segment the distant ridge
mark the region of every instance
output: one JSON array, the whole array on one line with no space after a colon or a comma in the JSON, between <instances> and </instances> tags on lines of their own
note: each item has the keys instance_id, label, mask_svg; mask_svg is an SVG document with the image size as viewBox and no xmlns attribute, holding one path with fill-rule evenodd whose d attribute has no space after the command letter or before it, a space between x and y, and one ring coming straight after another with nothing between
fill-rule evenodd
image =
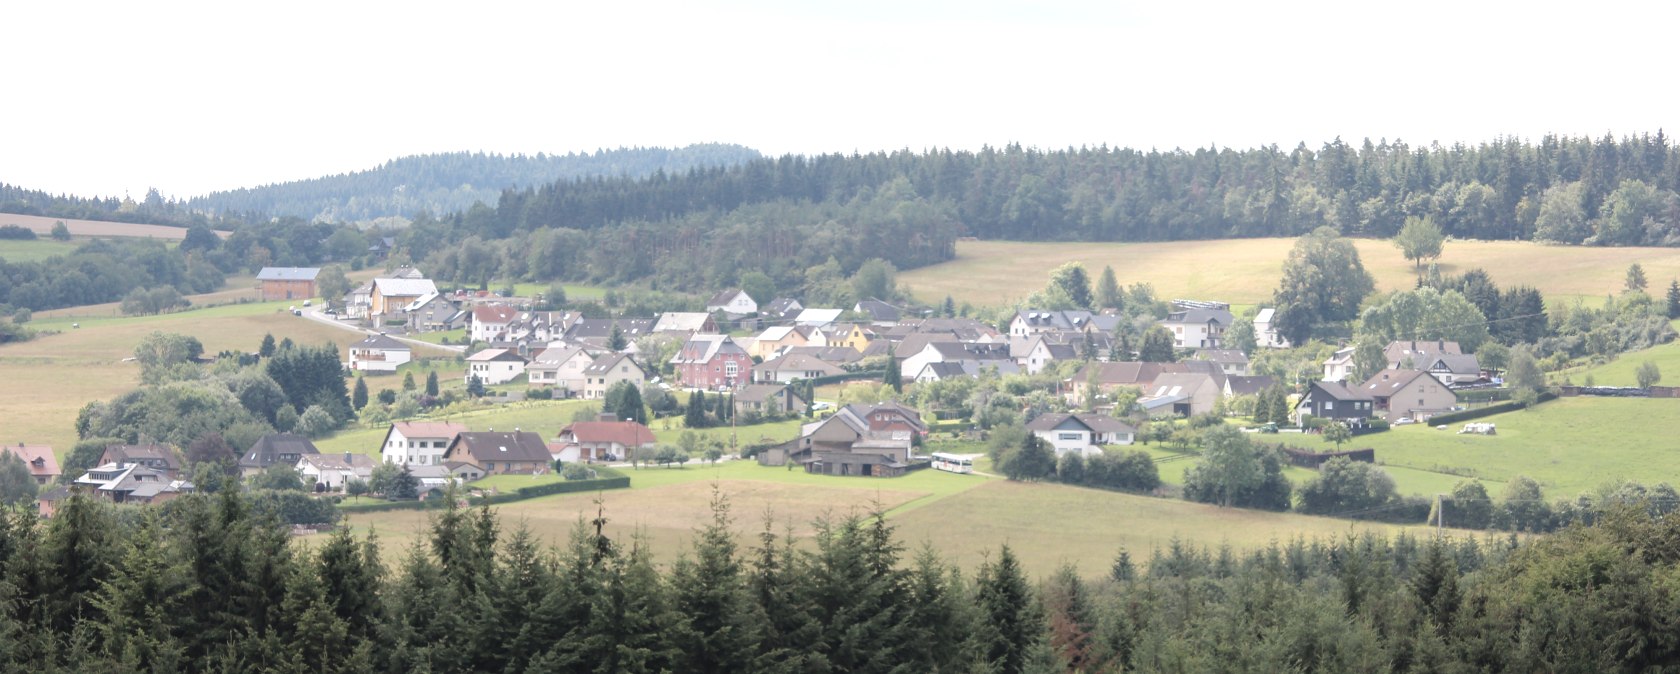
<instances>
[{"instance_id":1,"label":"distant ridge","mask_svg":"<svg viewBox=\"0 0 1680 674\"><path fill-rule=\"evenodd\" d=\"M761 158L759 151L733 144L698 144L677 148L627 148L561 155L506 155L466 152L409 156L395 159L371 170L215 193L190 199L186 205L191 211L221 214L237 213L295 217L338 222L366 221L389 216L410 216L424 209L439 214L466 210L479 200L494 208L503 189L529 187L584 178L625 176L638 179L662 171L668 174L682 174L693 168L731 166Z\"/></svg>"}]
</instances>

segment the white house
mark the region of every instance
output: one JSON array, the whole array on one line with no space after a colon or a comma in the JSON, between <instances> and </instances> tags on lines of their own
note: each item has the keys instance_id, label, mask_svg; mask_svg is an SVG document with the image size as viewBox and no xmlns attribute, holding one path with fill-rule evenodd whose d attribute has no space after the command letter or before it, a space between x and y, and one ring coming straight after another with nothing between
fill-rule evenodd
<instances>
[{"instance_id":1,"label":"white house","mask_svg":"<svg viewBox=\"0 0 1680 674\"><path fill-rule=\"evenodd\" d=\"M554 442L548 445L553 459L568 463L582 461L608 460L609 456L620 460L629 458L634 449L656 445L657 441L651 431L645 425L632 421L586 421L572 423L561 430Z\"/></svg>"},{"instance_id":2,"label":"white house","mask_svg":"<svg viewBox=\"0 0 1680 674\"><path fill-rule=\"evenodd\" d=\"M1077 452L1084 456L1094 456L1102 453L1101 445L1130 445L1135 439L1135 428L1115 418L1101 415L1056 413L1040 415L1025 427L1051 445L1058 457L1069 452Z\"/></svg>"},{"instance_id":3,"label":"white house","mask_svg":"<svg viewBox=\"0 0 1680 674\"><path fill-rule=\"evenodd\" d=\"M508 382L525 373L526 360L512 349L486 349L465 358L468 367L466 381L476 376L484 386L490 386Z\"/></svg>"},{"instance_id":4,"label":"white house","mask_svg":"<svg viewBox=\"0 0 1680 674\"><path fill-rule=\"evenodd\" d=\"M349 346L349 366L351 370L367 372L394 372L401 365L410 361L412 357L412 351L410 347L392 338L382 334L374 334Z\"/></svg>"},{"instance_id":5,"label":"white house","mask_svg":"<svg viewBox=\"0 0 1680 674\"><path fill-rule=\"evenodd\" d=\"M894 354L904 356L901 366L902 377L911 378L918 376L928 363L976 361L983 365L1007 363L1013 367L1016 363L1010 356L1010 350L1008 344L986 343L931 342L914 354Z\"/></svg>"},{"instance_id":6,"label":"white house","mask_svg":"<svg viewBox=\"0 0 1680 674\"><path fill-rule=\"evenodd\" d=\"M585 371L595 360L594 354L582 347L570 346L551 346L538 354L526 367L529 383L533 386L547 386L566 391L574 395L581 395L585 388Z\"/></svg>"},{"instance_id":7,"label":"white house","mask_svg":"<svg viewBox=\"0 0 1680 674\"><path fill-rule=\"evenodd\" d=\"M369 456L347 452L342 454L306 454L301 456L296 467L303 481L307 484L312 482L321 485L326 491L342 491L349 480L360 480L364 482L370 480L375 461Z\"/></svg>"},{"instance_id":8,"label":"white house","mask_svg":"<svg viewBox=\"0 0 1680 674\"><path fill-rule=\"evenodd\" d=\"M1259 347L1266 348L1290 348L1290 342L1278 333L1274 320L1276 313L1274 308L1261 308L1253 320L1256 342Z\"/></svg>"},{"instance_id":9,"label":"white house","mask_svg":"<svg viewBox=\"0 0 1680 674\"><path fill-rule=\"evenodd\" d=\"M1175 348L1217 348L1221 346L1223 333L1233 324L1233 315L1226 309L1188 308L1170 313L1160 324L1173 334Z\"/></svg>"},{"instance_id":10,"label":"white house","mask_svg":"<svg viewBox=\"0 0 1680 674\"><path fill-rule=\"evenodd\" d=\"M1324 369L1323 381L1340 382L1348 378L1352 373L1354 366L1354 348L1349 347L1338 350L1328 359L1323 363Z\"/></svg>"},{"instance_id":11,"label":"white house","mask_svg":"<svg viewBox=\"0 0 1680 674\"><path fill-rule=\"evenodd\" d=\"M521 317L520 313L511 306L496 304L478 304L472 308L470 315L469 336L472 341L491 342L506 339L510 325Z\"/></svg>"},{"instance_id":12,"label":"white house","mask_svg":"<svg viewBox=\"0 0 1680 674\"><path fill-rule=\"evenodd\" d=\"M607 391L621 381L629 381L639 389L644 387L647 376L646 371L627 354L609 353L601 356L588 365L583 372L584 384L581 394L586 399L604 399Z\"/></svg>"},{"instance_id":13,"label":"white house","mask_svg":"<svg viewBox=\"0 0 1680 674\"><path fill-rule=\"evenodd\" d=\"M396 422L391 424L381 446L381 456L384 463L426 465L440 465L442 456L450 441L458 434L468 430L465 425L451 422Z\"/></svg>"},{"instance_id":14,"label":"white house","mask_svg":"<svg viewBox=\"0 0 1680 674\"><path fill-rule=\"evenodd\" d=\"M708 302L705 310L709 313L723 312L734 315L747 315L756 314L758 310L758 304L746 293L740 289L733 288L721 292L713 296Z\"/></svg>"}]
</instances>

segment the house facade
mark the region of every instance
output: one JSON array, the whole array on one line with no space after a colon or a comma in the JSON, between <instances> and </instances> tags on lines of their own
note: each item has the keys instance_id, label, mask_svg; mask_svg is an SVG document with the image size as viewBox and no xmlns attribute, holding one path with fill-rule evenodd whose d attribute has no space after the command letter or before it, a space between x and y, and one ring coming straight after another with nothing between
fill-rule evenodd
<instances>
[{"instance_id":1,"label":"house facade","mask_svg":"<svg viewBox=\"0 0 1680 674\"><path fill-rule=\"evenodd\" d=\"M172 480L181 477L183 462L179 452L172 446L166 444L145 443L136 445L119 444L107 446L98 461L99 464L134 465L141 465L160 473Z\"/></svg>"},{"instance_id":2,"label":"house facade","mask_svg":"<svg viewBox=\"0 0 1680 674\"><path fill-rule=\"evenodd\" d=\"M446 450L443 458L446 464L457 461L478 467L487 475L512 474L531 474L547 472L552 462L548 447L537 433L516 430L515 432L463 432L456 435Z\"/></svg>"},{"instance_id":3,"label":"house facade","mask_svg":"<svg viewBox=\"0 0 1680 674\"><path fill-rule=\"evenodd\" d=\"M1380 371L1358 387L1358 391L1372 397L1374 413L1392 422L1405 417L1422 423L1431 415L1449 412L1457 405L1458 399L1453 390L1426 371L1415 370L1384 369Z\"/></svg>"},{"instance_id":4,"label":"house facade","mask_svg":"<svg viewBox=\"0 0 1680 674\"><path fill-rule=\"evenodd\" d=\"M732 388L751 381L753 364L749 353L726 335L709 334L705 335L694 335L687 340L670 362L673 366L678 380L685 387L718 390Z\"/></svg>"},{"instance_id":5,"label":"house facade","mask_svg":"<svg viewBox=\"0 0 1680 674\"><path fill-rule=\"evenodd\" d=\"M301 479L307 485L312 483L318 485L320 490L336 492L344 491L346 484L352 480L369 481L375 464L374 460L366 455L346 452L342 454L306 454L301 457L297 466Z\"/></svg>"},{"instance_id":6,"label":"house facade","mask_svg":"<svg viewBox=\"0 0 1680 674\"><path fill-rule=\"evenodd\" d=\"M245 477L252 477L276 463L295 466L302 456L308 454L319 454L318 450L307 437L289 433L278 433L263 436L239 457L238 466Z\"/></svg>"},{"instance_id":7,"label":"house facade","mask_svg":"<svg viewBox=\"0 0 1680 674\"><path fill-rule=\"evenodd\" d=\"M1374 401L1371 396L1360 391L1352 389L1340 382L1321 381L1312 383L1297 403L1295 410L1295 421L1298 426L1306 416L1311 416L1339 421L1361 427L1374 413Z\"/></svg>"},{"instance_id":8,"label":"house facade","mask_svg":"<svg viewBox=\"0 0 1680 674\"><path fill-rule=\"evenodd\" d=\"M735 410L738 414L750 411L765 414L779 415L793 413L802 413L807 409L808 401L790 386L783 384L753 384L741 388L734 397Z\"/></svg>"},{"instance_id":9,"label":"house facade","mask_svg":"<svg viewBox=\"0 0 1680 674\"><path fill-rule=\"evenodd\" d=\"M388 316L397 316L420 299L429 295L439 294L433 281L421 278L376 278L370 283L368 317L378 319Z\"/></svg>"},{"instance_id":10,"label":"house facade","mask_svg":"<svg viewBox=\"0 0 1680 674\"><path fill-rule=\"evenodd\" d=\"M490 386L510 382L525 373L526 360L513 350L497 348L483 350L465 358L468 368L465 376L468 381L475 375L483 385Z\"/></svg>"},{"instance_id":11,"label":"house facade","mask_svg":"<svg viewBox=\"0 0 1680 674\"><path fill-rule=\"evenodd\" d=\"M400 421L391 424L381 444L381 457L384 463L428 466L441 464L444 452L455 436L468 430L465 425L448 422L414 422Z\"/></svg>"},{"instance_id":12,"label":"house facade","mask_svg":"<svg viewBox=\"0 0 1680 674\"><path fill-rule=\"evenodd\" d=\"M1134 443L1135 428L1115 418L1102 415L1057 413L1040 415L1027 424L1026 428L1050 445L1059 457L1070 452L1089 457L1102 454L1102 445L1128 445Z\"/></svg>"},{"instance_id":13,"label":"house facade","mask_svg":"<svg viewBox=\"0 0 1680 674\"><path fill-rule=\"evenodd\" d=\"M596 359L585 348L560 346L547 348L537 355L526 367L529 383L533 386L545 386L565 391L571 396L582 396L585 389L585 371Z\"/></svg>"},{"instance_id":14,"label":"house facade","mask_svg":"<svg viewBox=\"0 0 1680 674\"><path fill-rule=\"evenodd\" d=\"M28 445L21 442L17 444L0 447L0 452L12 454L16 456L24 462L37 485L49 485L60 476L61 470L51 447L44 445Z\"/></svg>"},{"instance_id":15,"label":"house facade","mask_svg":"<svg viewBox=\"0 0 1680 674\"><path fill-rule=\"evenodd\" d=\"M605 399L607 391L620 382L628 381L638 389L644 388L647 378L647 372L628 354L610 353L601 356L593 361L583 372L584 380L583 397L589 399Z\"/></svg>"},{"instance_id":16,"label":"house facade","mask_svg":"<svg viewBox=\"0 0 1680 674\"><path fill-rule=\"evenodd\" d=\"M1276 309L1269 307L1259 309L1253 322L1257 346L1264 348L1290 348L1290 343L1278 331L1275 323Z\"/></svg>"},{"instance_id":17,"label":"house facade","mask_svg":"<svg viewBox=\"0 0 1680 674\"><path fill-rule=\"evenodd\" d=\"M471 341L493 342L507 339L510 325L520 317L520 313L512 307L503 304L476 304L471 308L468 333Z\"/></svg>"},{"instance_id":18,"label":"house facade","mask_svg":"<svg viewBox=\"0 0 1680 674\"><path fill-rule=\"evenodd\" d=\"M1233 323L1233 315L1226 309L1188 308L1183 310L1171 312L1160 324L1173 334L1175 348L1186 349L1221 348L1224 333Z\"/></svg>"},{"instance_id":19,"label":"house facade","mask_svg":"<svg viewBox=\"0 0 1680 674\"><path fill-rule=\"evenodd\" d=\"M351 370L366 372L394 372L403 364L410 362L413 350L405 344L383 334L373 334L349 346L349 366Z\"/></svg>"},{"instance_id":20,"label":"house facade","mask_svg":"<svg viewBox=\"0 0 1680 674\"><path fill-rule=\"evenodd\" d=\"M316 282L320 268L263 267L256 277L263 301L292 300L303 300L315 297L317 293Z\"/></svg>"},{"instance_id":21,"label":"house facade","mask_svg":"<svg viewBox=\"0 0 1680 674\"><path fill-rule=\"evenodd\" d=\"M707 313L715 313L720 312L738 316L756 314L758 310L757 302L741 289L731 289L721 291L708 301L706 308Z\"/></svg>"},{"instance_id":22,"label":"house facade","mask_svg":"<svg viewBox=\"0 0 1680 674\"><path fill-rule=\"evenodd\" d=\"M654 446L658 442L649 428L640 423L632 421L590 421L586 422L575 422L563 428L550 446L551 458L566 463L585 461L623 460L630 458L635 449Z\"/></svg>"}]
</instances>

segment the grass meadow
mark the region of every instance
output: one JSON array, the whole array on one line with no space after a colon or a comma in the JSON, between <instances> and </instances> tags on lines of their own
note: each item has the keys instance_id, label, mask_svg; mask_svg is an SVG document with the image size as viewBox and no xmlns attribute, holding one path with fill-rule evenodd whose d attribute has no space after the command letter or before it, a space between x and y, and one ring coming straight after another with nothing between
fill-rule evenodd
<instances>
[{"instance_id":1,"label":"grass meadow","mask_svg":"<svg viewBox=\"0 0 1680 674\"><path fill-rule=\"evenodd\" d=\"M1069 261L1081 261L1094 279L1104 266L1112 266L1121 284L1152 283L1159 297L1216 300L1245 305L1266 303L1280 280L1283 264L1295 239L1267 238L1145 243L1037 243L994 241L960 241L954 261L901 273L898 278L923 302L939 302L946 296L981 307L1015 304L1047 284L1050 269ZM1680 276L1680 249L1645 247L1607 248L1547 245L1528 242L1448 241L1438 263L1443 274L1453 274L1477 267L1485 269L1500 286L1529 285L1542 289L1548 300L1577 297L1596 299L1621 290L1627 265L1640 262L1653 287L1665 287L1668 280ZM1355 239L1364 265L1376 278L1379 291L1414 287L1415 271L1388 240Z\"/></svg>"},{"instance_id":2,"label":"grass meadow","mask_svg":"<svg viewBox=\"0 0 1680 674\"><path fill-rule=\"evenodd\" d=\"M53 256L67 255L81 244L76 241L58 241L44 237L33 240L0 240L0 258L14 263L23 262L38 262Z\"/></svg>"}]
</instances>

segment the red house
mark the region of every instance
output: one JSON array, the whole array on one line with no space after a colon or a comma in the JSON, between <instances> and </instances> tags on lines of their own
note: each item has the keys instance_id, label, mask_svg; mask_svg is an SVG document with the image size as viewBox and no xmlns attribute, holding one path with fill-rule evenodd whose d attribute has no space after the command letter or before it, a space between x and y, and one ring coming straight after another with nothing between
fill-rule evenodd
<instances>
[{"instance_id":1,"label":"red house","mask_svg":"<svg viewBox=\"0 0 1680 674\"><path fill-rule=\"evenodd\" d=\"M320 268L298 268L264 267L259 272L256 278L260 286L263 301L306 299L314 298L317 293L316 281Z\"/></svg>"},{"instance_id":2,"label":"red house","mask_svg":"<svg viewBox=\"0 0 1680 674\"><path fill-rule=\"evenodd\" d=\"M687 387L716 390L733 388L749 383L751 379L752 360L749 354L728 336L716 334L698 334L691 337L670 361L680 384Z\"/></svg>"}]
</instances>

